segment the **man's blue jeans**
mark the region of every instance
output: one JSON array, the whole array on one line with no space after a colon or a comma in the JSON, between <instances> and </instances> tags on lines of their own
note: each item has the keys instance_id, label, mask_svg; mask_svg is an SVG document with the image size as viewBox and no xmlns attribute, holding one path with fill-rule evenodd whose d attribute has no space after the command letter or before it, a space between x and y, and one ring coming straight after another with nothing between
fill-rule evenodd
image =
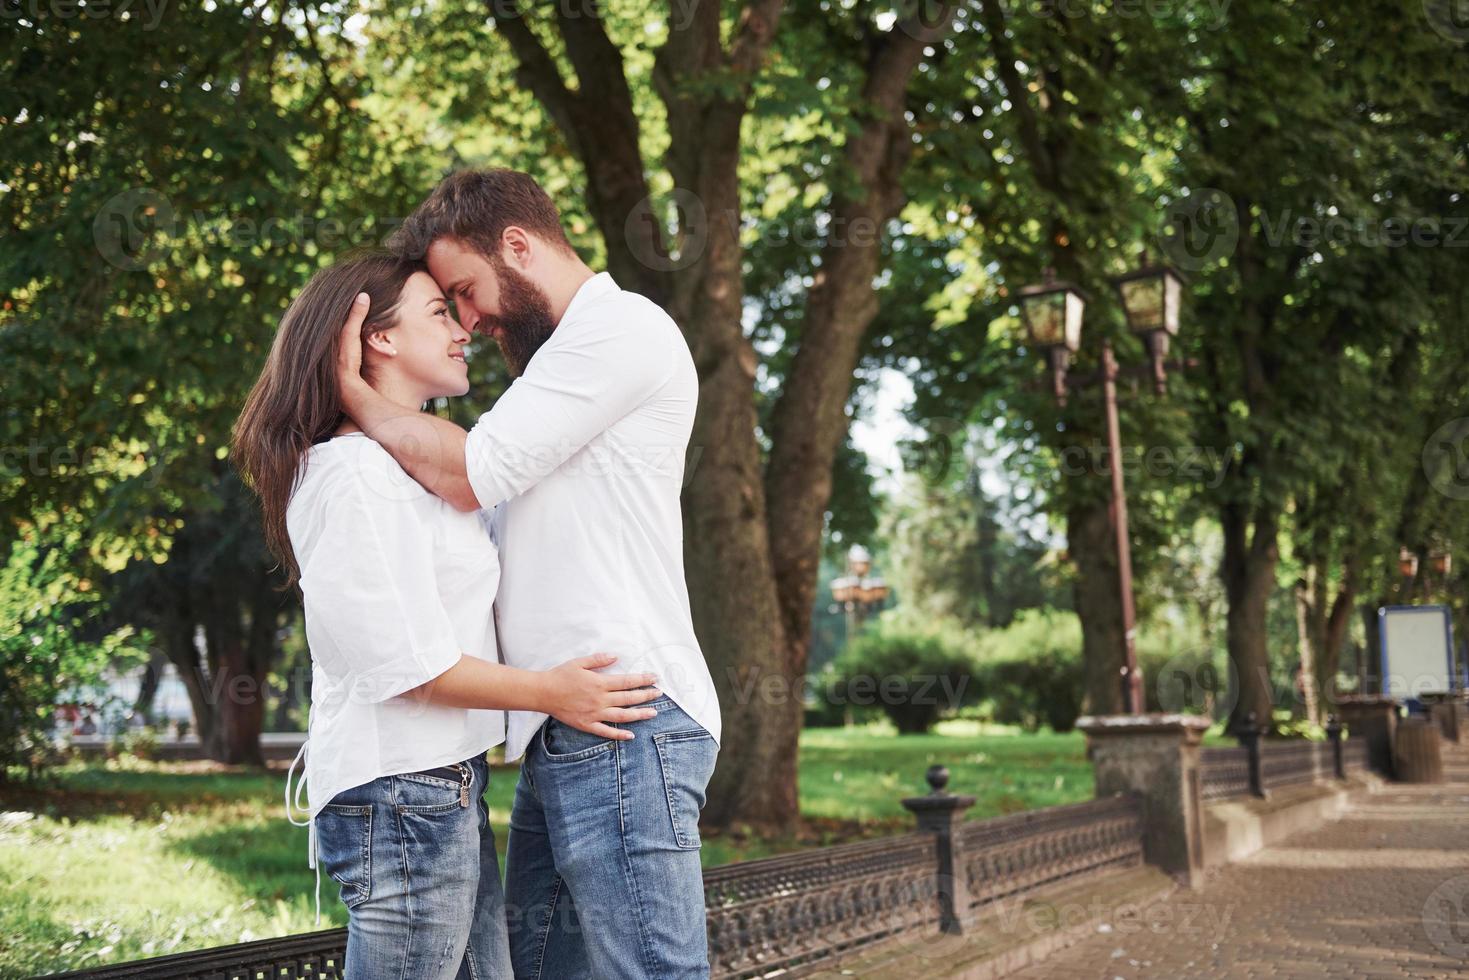
<instances>
[{"instance_id":1,"label":"man's blue jeans","mask_svg":"<svg viewBox=\"0 0 1469 980\"><path fill-rule=\"evenodd\" d=\"M488 766L482 756L450 767L380 778L338 794L316 818L319 867L341 886L341 899L350 911L345 976L351 980L504 980L511 978L504 900L489 813L482 799L488 781Z\"/></svg>"},{"instance_id":2,"label":"man's blue jeans","mask_svg":"<svg viewBox=\"0 0 1469 980\"><path fill-rule=\"evenodd\" d=\"M545 724L526 751L513 808L507 854L506 898L516 980L680 980L709 977L698 820L718 750L713 738L668 697L648 703L659 710L658 717L632 725L636 738L630 741L605 740L552 719Z\"/></svg>"}]
</instances>

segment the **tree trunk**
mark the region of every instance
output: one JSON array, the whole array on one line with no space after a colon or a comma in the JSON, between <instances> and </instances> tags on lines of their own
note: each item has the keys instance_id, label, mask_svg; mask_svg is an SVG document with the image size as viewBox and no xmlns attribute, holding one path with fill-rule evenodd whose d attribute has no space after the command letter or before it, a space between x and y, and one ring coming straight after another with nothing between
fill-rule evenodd
<instances>
[{"instance_id":1,"label":"tree trunk","mask_svg":"<svg viewBox=\"0 0 1469 980\"><path fill-rule=\"evenodd\" d=\"M165 626L163 639L165 653L174 665L189 697L194 723L194 732L207 754L214 740L217 716L208 678L204 670L195 636L195 626L191 620L174 618Z\"/></svg>"},{"instance_id":2,"label":"tree trunk","mask_svg":"<svg viewBox=\"0 0 1469 980\"><path fill-rule=\"evenodd\" d=\"M726 336L724 345L709 343L707 331L690 331L701 377L700 404L691 442L691 471L683 496L686 570L694 625L719 694L725 738L708 796L705 820L716 827L744 823L764 827L787 828L797 817L796 776L801 707L799 677L789 668L765 521L766 505L752 398L756 355L742 336ZM703 301L687 316L707 318L722 295L740 296L737 272L726 271L723 277L710 276L699 295ZM731 311L724 321L735 335L739 318Z\"/></svg>"},{"instance_id":3,"label":"tree trunk","mask_svg":"<svg viewBox=\"0 0 1469 980\"><path fill-rule=\"evenodd\" d=\"M1093 715L1121 714L1126 711L1122 682L1125 659L1122 612L1119 600L1115 534L1110 516L1110 509L1105 501L1075 503L1067 513L1067 540L1069 553L1076 568L1074 591L1075 608L1081 624L1086 681L1084 711Z\"/></svg>"},{"instance_id":4,"label":"tree trunk","mask_svg":"<svg viewBox=\"0 0 1469 980\"><path fill-rule=\"evenodd\" d=\"M1237 696L1227 726L1232 733L1242 731L1252 713L1258 725L1271 725L1274 697L1269 672L1267 623L1269 600L1275 587L1275 574L1278 557L1276 516L1263 508L1256 511L1252 530L1247 528L1242 507L1227 505L1220 510L1224 534L1224 548L1221 572L1228 602L1226 644L1234 671Z\"/></svg>"},{"instance_id":5,"label":"tree trunk","mask_svg":"<svg viewBox=\"0 0 1469 980\"><path fill-rule=\"evenodd\" d=\"M910 128L902 112L909 80L923 56L923 46L900 32L875 45L863 94L871 113L844 149L845 162L860 188L855 195L835 193L832 208L833 235L821 252L821 270L808 298L801 341L772 414L770 456L766 474L768 536L784 641L783 663L787 678L798 683L806 674L825 513L832 494L834 464L850 423L846 414L862 340L879 309L873 283L881 267L880 236L888 221L897 216L904 200L899 180L911 151ZM782 777L789 780L789 821L795 817L796 754L803 713L802 699L795 697L773 710L786 717L769 723L784 735L790 762Z\"/></svg>"},{"instance_id":6,"label":"tree trunk","mask_svg":"<svg viewBox=\"0 0 1469 980\"><path fill-rule=\"evenodd\" d=\"M1385 597L1380 597L1374 601L1365 603L1358 608L1363 623L1366 640L1366 651L1364 668L1361 679L1360 694L1378 694L1382 692L1381 659L1382 654L1378 610L1389 602Z\"/></svg>"},{"instance_id":7,"label":"tree trunk","mask_svg":"<svg viewBox=\"0 0 1469 980\"><path fill-rule=\"evenodd\" d=\"M1359 574L1359 560L1354 557L1345 561L1341 582L1322 625L1318 647L1317 678L1319 692L1323 709L1330 713L1338 713L1337 705L1341 694L1338 679L1341 669L1341 656L1347 641L1352 611L1357 597L1357 581Z\"/></svg>"},{"instance_id":8,"label":"tree trunk","mask_svg":"<svg viewBox=\"0 0 1469 980\"><path fill-rule=\"evenodd\" d=\"M1089 180L1088 172L1102 165L1077 136L1096 122L1063 99L1049 99L1043 92L1038 102L1016 66L1023 60L1007 21L1015 16L1002 3L979 4L979 16L995 54L995 70L1007 94L1016 122L1018 139L1037 184L1057 201L1056 213L1050 218L1049 240L1054 244L1052 263L1060 279L1085 283L1088 271L1077 242L1085 240L1071 232L1065 212L1078 204L1072 185ZM1082 630L1086 682L1084 710L1091 715L1125 713L1128 702L1122 686L1127 657L1115 528L1106 490L1088 500L1083 490L1066 508L1068 548L1075 567L1074 605ZM1066 449L1088 451L1088 441L1097 434L1073 414L1067 424ZM1097 479L1090 467L1075 479ZM1064 32L1068 25L1057 25Z\"/></svg>"},{"instance_id":9,"label":"tree trunk","mask_svg":"<svg viewBox=\"0 0 1469 980\"><path fill-rule=\"evenodd\" d=\"M267 675L275 650L279 616L285 602L284 595L274 590L268 569L258 568L253 582L247 582L244 595L210 596L197 603L207 614L204 626L211 671L211 688L217 708L217 725L207 748L210 758L229 764L264 766L260 743L267 700Z\"/></svg>"},{"instance_id":10,"label":"tree trunk","mask_svg":"<svg viewBox=\"0 0 1469 980\"><path fill-rule=\"evenodd\" d=\"M902 204L898 178L909 151L910 124L904 114L907 85L929 45L941 39L956 6L949 2L924 23L912 17L871 39L861 125L842 149L851 190L833 195L835 234L847 234L856 218L871 222L866 241L830 240L822 252L822 272L809 297L800 345L774 414L768 471L763 469L754 398L758 356L743 332L743 256L739 239L741 131L754 83L782 15L783 0L750 0L725 42L722 4L698 4L681 19L657 54L652 80L667 110L669 142L664 159L679 193L693 196L677 221L686 250L673 260L657 220L642 220L648 190L622 58L593 9L553 14L578 84L574 90L513 2L493 5L493 17L516 55L521 79L547 108L588 171L590 203L619 281L661 302L685 331L698 372L701 390L683 502L686 567L694 625L718 689L726 734L703 818L713 825L747 824L787 830L798 818L796 776L804 678L824 514L830 498L833 460L848 427L844 412L863 335L877 310L872 282L879 269L881 228Z\"/></svg>"},{"instance_id":11,"label":"tree trunk","mask_svg":"<svg viewBox=\"0 0 1469 980\"><path fill-rule=\"evenodd\" d=\"M205 624L211 671L211 690L216 708L217 720L212 736L205 745L205 751L210 758L223 763L264 766L259 739L264 716L264 676L251 669L244 637L238 623L225 616Z\"/></svg>"},{"instance_id":12,"label":"tree trunk","mask_svg":"<svg viewBox=\"0 0 1469 980\"><path fill-rule=\"evenodd\" d=\"M265 709L263 678L249 672L243 662L227 656L222 662L217 679L219 688L225 694L220 702L219 721L210 748L209 756L219 762L239 765L264 766L260 743Z\"/></svg>"},{"instance_id":13,"label":"tree trunk","mask_svg":"<svg viewBox=\"0 0 1469 980\"><path fill-rule=\"evenodd\" d=\"M169 659L162 651L156 649L151 652L149 661L140 672L139 692L132 707L132 715L146 721L151 715L159 684Z\"/></svg>"},{"instance_id":14,"label":"tree trunk","mask_svg":"<svg viewBox=\"0 0 1469 980\"><path fill-rule=\"evenodd\" d=\"M971 495L976 524L975 543L977 565L976 586L983 600L982 620L990 629L999 629L1009 625L1013 617L1011 605L1002 601L999 585L999 526L993 513L994 505L983 493L976 478Z\"/></svg>"},{"instance_id":15,"label":"tree trunk","mask_svg":"<svg viewBox=\"0 0 1469 980\"><path fill-rule=\"evenodd\" d=\"M1312 629L1313 611L1309 582L1301 581L1296 586L1294 594L1299 662L1297 673L1301 706L1307 721L1313 725L1318 723L1316 637L1320 634L1314 634Z\"/></svg>"}]
</instances>

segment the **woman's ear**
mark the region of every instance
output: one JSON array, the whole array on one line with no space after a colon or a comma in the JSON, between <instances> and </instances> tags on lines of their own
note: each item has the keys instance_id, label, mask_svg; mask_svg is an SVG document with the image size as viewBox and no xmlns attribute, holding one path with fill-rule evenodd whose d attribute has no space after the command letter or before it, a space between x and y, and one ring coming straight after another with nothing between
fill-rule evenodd
<instances>
[{"instance_id":1,"label":"woman's ear","mask_svg":"<svg viewBox=\"0 0 1469 980\"><path fill-rule=\"evenodd\" d=\"M394 345L391 330L382 330L370 334L366 340L367 349L389 357L396 356L396 349Z\"/></svg>"}]
</instances>

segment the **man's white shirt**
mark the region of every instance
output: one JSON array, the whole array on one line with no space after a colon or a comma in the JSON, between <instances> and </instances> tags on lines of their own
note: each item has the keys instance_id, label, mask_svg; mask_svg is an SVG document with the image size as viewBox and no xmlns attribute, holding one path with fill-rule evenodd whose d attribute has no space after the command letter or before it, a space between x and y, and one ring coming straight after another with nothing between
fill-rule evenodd
<instances>
[{"instance_id":1,"label":"man's white shirt","mask_svg":"<svg viewBox=\"0 0 1469 980\"><path fill-rule=\"evenodd\" d=\"M466 448L467 475L499 545L501 575L495 610L502 660L515 668L548 669L575 658L605 651L620 658L608 672L651 672L660 688L718 741L721 715L713 683L693 629L684 572L680 497L698 393L698 379L687 344L673 319L649 299L620 289L608 274L601 272L580 287L555 330L503 396L469 433ZM536 712L509 712L505 752L507 762L520 757L546 716Z\"/></svg>"}]
</instances>

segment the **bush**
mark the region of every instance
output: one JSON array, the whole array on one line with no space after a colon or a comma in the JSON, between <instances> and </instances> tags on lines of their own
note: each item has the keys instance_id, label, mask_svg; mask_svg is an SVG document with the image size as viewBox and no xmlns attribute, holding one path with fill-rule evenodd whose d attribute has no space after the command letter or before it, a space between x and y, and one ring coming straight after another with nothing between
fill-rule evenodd
<instances>
[{"instance_id":1,"label":"bush","mask_svg":"<svg viewBox=\"0 0 1469 980\"><path fill-rule=\"evenodd\" d=\"M844 727L850 719L849 707L836 695L835 691L840 682L833 671L829 668L812 678L812 696L806 703L803 713L803 728L837 728Z\"/></svg>"},{"instance_id":2,"label":"bush","mask_svg":"<svg viewBox=\"0 0 1469 980\"><path fill-rule=\"evenodd\" d=\"M1080 714L1085 688L1080 625L1074 613L1034 609L1022 611L1010 626L985 634L980 643L978 685L989 704L995 722L1016 724L1034 732L1044 723L1059 733L1071 730Z\"/></svg>"},{"instance_id":3,"label":"bush","mask_svg":"<svg viewBox=\"0 0 1469 980\"><path fill-rule=\"evenodd\" d=\"M115 739L112 747L114 755L126 755L141 761L150 761L156 758L158 745L157 733L150 728L129 728Z\"/></svg>"},{"instance_id":4,"label":"bush","mask_svg":"<svg viewBox=\"0 0 1469 980\"><path fill-rule=\"evenodd\" d=\"M1313 724L1307 718L1295 718L1289 709L1272 711L1272 718L1269 733L1275 737L1301 739L1313 741L1324 741L1328 738L1325 726L1320 723Z\"/></svg>"},{"instance_id":5,"label":"bush","mask_svg":"<svg viewBox=\"0 0 1469 980\"><path fill-rule=\"evenodd\" d=\"M60 758L53 737L56 704L84 692L101 690L103 670L110 664L141 660L136 641L128 630L120 630L95 641L87 638L88 617L95 612L96 600L61 568L61 550L41 547L29 536L16 541L0 574L0 782L4 781L11 767L18 767L31 777ZM97 700L101 695L94 694L85 700Z\"/></svg>"},{"instance_id":6,"label":"bush","mask_svg":"<svg viewBox=\"0 0 1469 980\"><path fill-rule=\"evenodd\" d=\"M821 695L828 705L859 710L873 705L890 719L900 734L920 734L929 731L944 713L956 711L970 694L976 668L971 643L961 629L943 623L922 623L887 613L852 642L838 658Z\"/></svg>"}]
</instances>

